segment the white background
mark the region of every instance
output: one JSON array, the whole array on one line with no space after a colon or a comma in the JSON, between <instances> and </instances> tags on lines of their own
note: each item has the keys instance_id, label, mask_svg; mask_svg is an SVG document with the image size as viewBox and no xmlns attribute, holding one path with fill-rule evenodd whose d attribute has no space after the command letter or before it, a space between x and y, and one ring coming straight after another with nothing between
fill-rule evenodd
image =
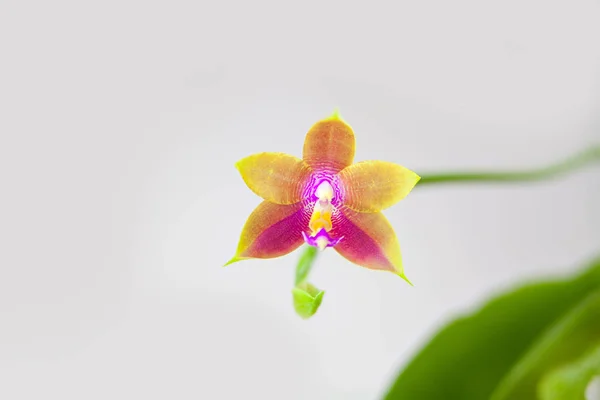
<instances>
[{"instance_id":1,"label":"white background","mask_svg":"<svg viewBox=\"0 0 600 400\"><path fill-rule=\"evenodd\" d=\"M600 134L600 5L593 0L552 1L286 2L278 1L0 1L0 399L378 399L399 369L441 324L515 282L572 272L600 251L600 170L592 166L566 178L532 185L421 187L386 213L397 231L403 250L405 269L414 289L393 275L360 269L328 250L319 260L310 280L327 291L320 311L308 322L294 315L290 292L298 253L271 261L248 261L220 268L233 255L242 225L260 200L246 188L232 164L248 154L276 150L300 156L307 128L338 107L357 134L357 160L380 159L400 163L421 174L452 169L530 168L553 162L598 141Z\"/></svg>"}]
</instances>

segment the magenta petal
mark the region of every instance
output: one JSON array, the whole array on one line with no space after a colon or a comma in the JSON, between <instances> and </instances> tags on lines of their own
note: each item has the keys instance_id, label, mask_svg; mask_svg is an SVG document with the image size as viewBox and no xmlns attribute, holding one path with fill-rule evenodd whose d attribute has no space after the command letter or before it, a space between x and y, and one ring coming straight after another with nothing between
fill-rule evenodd
<instances>
[{"instance_id":1,"label":"magenta petal","mask_svg":"<svg viewBox=\"0 0 600 400\"><path fill-rule=\"evenodd\" d=\"M238 261L251 258L274 258L290 253L303 243L302 233L307 226L310 218L310 211L301 203L290 205L279 205L264 201L250 215L243 229L239 242L236 254L228 264Z\"/></svg>"},{"instance_id":2,"label":"magenta petal","mask_svg":"<svg viewBox=\"0 0 600 400\"><path fill-rule=\"evenodd\" d=\"M391 271L405 278L402 267L402 262L398 240L388 220L380 212L370 213L357 213L345 207L334 215L333 228L330 234L333 238L344 236L344 240L340 241L334 249L345 258L358 265L372 269Z\"/></svg>"}]
</instances>

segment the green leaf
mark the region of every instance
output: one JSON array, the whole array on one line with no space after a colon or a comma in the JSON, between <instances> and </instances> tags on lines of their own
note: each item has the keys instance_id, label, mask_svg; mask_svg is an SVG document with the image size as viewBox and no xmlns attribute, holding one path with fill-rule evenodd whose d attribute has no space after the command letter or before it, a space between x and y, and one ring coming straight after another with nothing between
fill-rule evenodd
<instances>
[{"instance_id":1,"label":"green leaf","mask_svg":"<svg viewBox=\"0 0 600 400\"><path fill-rule=\"evenodd\" d=\"M299 260L296 269L295 285L297 286L301 284L306 281L307 277L311 270L315 259L318 253L316 247L312 246L306 246L306 247Z\"/></svg>"},{"instance_id":2,"label":"green leaf","mask_svg":"<svg viewBox=\"0 0 600 400\"><path fill-rule=\"evenodd\" d=\"M292 289L294 307L298 315L306 320L316 313L322 301L325 292L318 289L309 283L303 283Z\"/></svg>"},{"instance_id":3,"label":"green leaf","mask_svg":"<svg viewBox=\"0 0 600 400\"><path fill-rule=\"evenodd\" d=\"M573 363L562 367L553 371L544 377L539 387L538 393L541 400L561 400L565 399L572 400L585 400L585 392L587 387L595 376L600 376L600 345L599 345Z\"/></svg>"},{"instance_id":4,"label":"green leaf","mask_svg":"<svg viewBox=\"0 0 600 400\"><path fill-rule=\"evenodd\" d=\"M577 310L590 295L600 288L600 259L596 259L584 273L574 278L530 284L495 298L473 314L454 321L440 331L403 370L387 394L386 399L453 400L477 400L488 399L503 379L540 340L545 332L573 310Z\"/></svg>"},{"instance_id":5,"label":"green leaf","mask_svg":"<svg viewBox=\"0 0 600 400\"><path fill-rule=\"evenodd\" d=\"M597 345L600 340L600 290L598 290L582 301L541 336L522 359L516 364L502 381L492 396L492 400L527 399L535 399L539 382L545 374L560 366L573 362ZM574 400L575 398L568 397L564 400Z\"/></svg>"}]
</instances>

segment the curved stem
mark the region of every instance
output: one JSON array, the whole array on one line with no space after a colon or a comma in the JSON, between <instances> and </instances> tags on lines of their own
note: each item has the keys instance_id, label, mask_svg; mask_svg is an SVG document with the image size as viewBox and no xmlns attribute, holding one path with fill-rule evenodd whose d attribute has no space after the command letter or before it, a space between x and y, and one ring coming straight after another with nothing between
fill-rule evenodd
<instances>
[{"instance_id":1,"label":"curved stem","mask_svg":"<svg viewBox=\"0 0 600 400\"><path fill-rule=\"evenodd\" d=\"M312 246L306 246L300 258L296 267L295 284L297 286L305 282L312 268L314 262L318 254L317 248Z\"/></svg>"},{"instance_id":2,"label":"curved stem","mask_svg":"<svg viewBox=\"0 0 600 400\"><path fill-rule=\"evenodd\" d=\"M594 146L594 147L570 157L561 162L544 167L527 171L482 172L462 172L431 174L424 174L418 184L418 186L435 183L487 183L524 182L541 180L551 178L577 169L593 162L600 162L600 146Z\"/></svg>"}]
</instances>

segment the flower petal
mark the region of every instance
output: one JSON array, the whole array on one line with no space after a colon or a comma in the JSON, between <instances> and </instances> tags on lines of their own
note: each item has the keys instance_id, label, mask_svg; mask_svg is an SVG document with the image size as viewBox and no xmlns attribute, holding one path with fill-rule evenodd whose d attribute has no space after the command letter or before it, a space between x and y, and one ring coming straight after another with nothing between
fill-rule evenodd
<instances>
[{"instance_id":1,"label":"flower petal","mask_svg":"<svg viewBox=\"0 0 600 400\"><path fill-rule=\"evenodd\" d=\"M279 205L264 201L250 215L242 231L236 254L226 265L246 259L255 258L267 259L286 255L300 246L304 241L302 233L308 225L310 213L302 202L291 205Z\"/></svg>"},{"instance_id":2,"label":"flower petal","mask_svg":"<svg viewBox=\"0 0 600 400\"><path fill-rule=\"evenodd\" d=\"M389 162L379 161L363 161L350 166L341 171L338 175L344 191L344 204L355 211L364 212L376 212L388 208L404 198L413 188L420 179L416 173L400 165Z\"/></svg>"},{"instance_id":3,"label":"flower petal","mask_svg":"<svg viewBox=\"0 0 600 400\"><path fill-rule=\"evenodd\" d=\"M352 128L347 124L335 113L334 115L313 125L306 135L303 151L303 158L309 166L315 170L322 170L332 173L337 173L349 165L352 164L355 152L355 138Z\"/></svg>"},{"instance_id":4,"label":"flower petal","mask_svg":"<svg viewBox=\"0 0 600 400\"><path fill-rule=\"evenodd\" d=\"M345 207L336 213L332 231L330 233L332 237L343 237L334 248L338 253L351 262L370 269L392 271L410 283L404 274L399 243L392 227L386 217L380 213L358 213Z\"/></svg>"},{"instance_id":5,"label":"flower petal","mask_svg":"<svg viewBox=\"0 0 600 400\"><path fill-rule=\"evenodd\" d=\"M252 191L264 199L273 203L280 204L293 204L299 202L302 198L303 193L310 180L311 171L304 161L296 157L283 153L272 153L266 152L249 156L237 162L236 167L247 185Z\"/></svg>"}]
</instances>

